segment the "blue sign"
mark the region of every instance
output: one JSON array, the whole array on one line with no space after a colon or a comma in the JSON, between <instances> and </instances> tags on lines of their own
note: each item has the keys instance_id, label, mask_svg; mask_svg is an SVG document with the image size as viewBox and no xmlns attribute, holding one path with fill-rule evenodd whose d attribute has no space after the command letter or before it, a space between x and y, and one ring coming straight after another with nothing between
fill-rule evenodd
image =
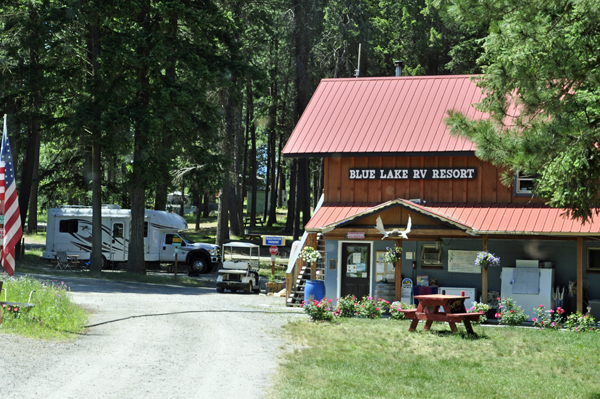
<instances>
[{"instance_id":1,"label":"blue sign","mask_svg":"<svg viewBox=\"0 0 600 399\"><path fill-rule=\"evenodd\" d=\"M285 239L284 237L276 236L264 236L263 239L263 245L268 246L273 246L271 245L278 246L285 246Z\"/></svg>"}]
</instances>

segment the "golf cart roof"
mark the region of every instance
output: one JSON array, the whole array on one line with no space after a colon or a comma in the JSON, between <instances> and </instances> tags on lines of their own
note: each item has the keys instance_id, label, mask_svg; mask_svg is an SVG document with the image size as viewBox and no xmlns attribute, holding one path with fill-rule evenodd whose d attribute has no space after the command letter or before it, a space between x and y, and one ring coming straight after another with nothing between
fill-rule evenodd
<instances>
[{"instance_id":1,"label":"golf cart roof","mask_svg":"<svg viewBox=\"0 0 600 399\"><path fill-rule=\"evenodd\" d=\"M229 242L231 243L227 243L223 244L223 247L230 247L249 248L260 248L260 246L255 244L244 242Z\"/></svg>"}]
</instances>

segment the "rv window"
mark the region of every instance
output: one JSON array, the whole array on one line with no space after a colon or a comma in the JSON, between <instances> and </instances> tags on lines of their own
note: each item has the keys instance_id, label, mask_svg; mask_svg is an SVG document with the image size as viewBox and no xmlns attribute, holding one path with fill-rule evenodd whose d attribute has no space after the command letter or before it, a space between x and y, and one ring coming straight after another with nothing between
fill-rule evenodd
<instances>
[{"instance_id":1,"label":"rv window","mask_svg":"<svg viewBox=\"0 0 600 399\"><path fill-rule=\"evenodd\" d=\"M165 244L167 245L171 245L173 241L173 236L175 235L171 234L167 234L165 237Z\"/></svg>"},{"instance_id":2,"label":"rv window","mask_svg":"<svg viewBox=\"0 0 600 399\"><path fill-rule=\"evenodd\" d=\"M144 238L148 237L148 222L144 222Z\"/></svg>"},{"instance_id":3,"label":"rv window","mask_svg":"<svg viewBox=\"0 0 600 399\"><path fill-rule=\"evenodd\" d=\"M59 232L64 233L77 233L78 231L78 220L76 219L69 219L67 220L61 220L59 224Z\"/></svg>"}]
</instances>

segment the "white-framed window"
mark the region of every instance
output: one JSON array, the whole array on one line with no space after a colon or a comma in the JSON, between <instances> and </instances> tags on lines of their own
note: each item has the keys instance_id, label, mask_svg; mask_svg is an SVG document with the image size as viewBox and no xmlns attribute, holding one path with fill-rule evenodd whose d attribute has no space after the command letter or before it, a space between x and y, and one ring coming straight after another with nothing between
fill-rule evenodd
<instances>
[{"instance_id":1,"label":"white-framed window","mask_svg":"<svg viewBox=\"0 0 600 399\"><path fill-rule=\"evenodd\" d=\"M533 192L535 178L527 175L521 174L517 171L515 173L514 188L514 192L515 196L531 196Z\"/></svg>"},{"instance_id":2,"label":"white-framed window","mask_svg":"<svg viewBox=\"0 0 600 399\"><path fill-rule=\"evenodd\" d=\"M421 249L421 266L442 266L442 248L440 245L432 244L422 244Z\"/></svg>"}]
</instances>

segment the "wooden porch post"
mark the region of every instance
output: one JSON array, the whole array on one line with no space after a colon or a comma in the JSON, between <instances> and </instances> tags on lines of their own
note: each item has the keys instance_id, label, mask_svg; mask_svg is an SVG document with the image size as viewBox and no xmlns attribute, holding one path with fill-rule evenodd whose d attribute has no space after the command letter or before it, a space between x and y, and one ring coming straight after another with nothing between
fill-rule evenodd
<instances>
[{"instance_id":1,"label":"wooden porch post","mask_svg":"<svg viewBox=\"0 0 600 399\"><path fill-rule=\"evenodd\" d=\"M316 250L317 244L317 238L316 233L309 233L309 234L306 241L306 246L310 246ZM317 276L316 275L316 262L311 262L310 266L311 270L311 278L312 280L316 280Z\"/></svg>"},{"instance_id":2,"label":"wooden porch post","mask_svg":"<svg viewBox=\"0 0 600 399\"><path fill-rule=\"evenodd\" d=\"M401 296L402 274L402 259L396 264L395 269L395 298L396 302L401 300ZM402 240L398 239L395 242L396 247L398 247L402 248ZM404 257L404 253L402 256Z\"/></svg>"},{"instance_id":3,"label":"wooden porch post","mask_svg":"<svg viewBox=\"0 0 600 399\"><path fill-rule=\"evenodd\" d=\"M482 303L486 304L488 301L488 272L487 268L482 268ZM488 251L488 237L483 235L482 239L483 243L482 247L482 251Z\"/></svg>"},{"instance_id":4,"label":"wooden porch post","mask_svg":"<svg viewBox=\"0 0 600 399\"><path fill-rule=\"evenodd\" d=\"M577 311L583 313L583 238L578 236L577 241L577 298L576 296Z\"/></svg>"}]
</instances>

